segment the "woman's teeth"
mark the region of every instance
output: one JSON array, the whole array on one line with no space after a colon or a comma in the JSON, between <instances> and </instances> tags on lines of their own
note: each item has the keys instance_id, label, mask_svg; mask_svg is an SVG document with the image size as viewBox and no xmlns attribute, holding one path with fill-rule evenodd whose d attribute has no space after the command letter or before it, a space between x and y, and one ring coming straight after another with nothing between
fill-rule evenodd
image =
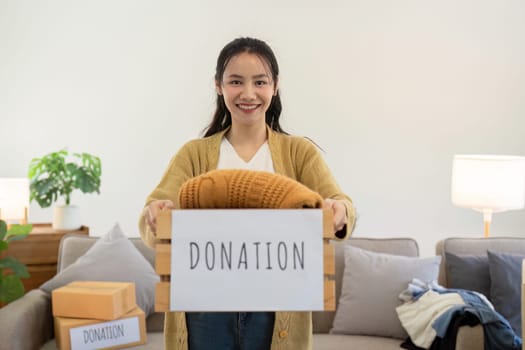
<instances>
[{"instance_id":1,"label":"woman's teeth","mask_svg":"<svg viewBox=\"0 0 525 350\"><path fill-rule=\"evenodd\" d=\"M252 110L256 108L257 108L258 105L239 105L239 108L246 110Z\"/></svg>"}]
</instances>

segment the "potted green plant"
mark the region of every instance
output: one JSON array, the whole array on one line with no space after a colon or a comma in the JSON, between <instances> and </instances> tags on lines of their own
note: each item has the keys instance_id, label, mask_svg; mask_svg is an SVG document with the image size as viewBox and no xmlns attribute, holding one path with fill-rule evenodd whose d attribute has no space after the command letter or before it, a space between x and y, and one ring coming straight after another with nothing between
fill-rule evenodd
<instances>
[{"instance_id":1,"label":"potted green plant","mask_svg":"<svg viewBox=\"0 0 525 350\"><path fill-rule=\"evenodd\" d=\"M53 228L63 230L72 230L81 228L80 211L78 207L71 204L71 194L76 188L84 193L100 193L101 175L101 162L99 157L86 153L74 153L71 155L64 149L57 152L53 152L42 157L32 159L29 166L28 176L30 181L30 201L35 200L42 208L46 208L57 202L59 198L64 198L64 204L57 204L54 209Z\"/></svg>"},{"instance_id":2,"label":"potted green plant","mask_svg":"<svg viewBox=\"0 0 525 350\"><path fill-rule=\"evenodd\" d=\"M6 256L2 252L7 250L10 242L22 239L26 237L32 229L32 225L13 225L8 229L5 221L0 220L0 251L2 258L0 258L0 303L8 303L20 297L24 294L24 287L21 281L21 278L28 278L29 276L26 266L21 263L14 257Z\"/></svg>"}]
</instances>

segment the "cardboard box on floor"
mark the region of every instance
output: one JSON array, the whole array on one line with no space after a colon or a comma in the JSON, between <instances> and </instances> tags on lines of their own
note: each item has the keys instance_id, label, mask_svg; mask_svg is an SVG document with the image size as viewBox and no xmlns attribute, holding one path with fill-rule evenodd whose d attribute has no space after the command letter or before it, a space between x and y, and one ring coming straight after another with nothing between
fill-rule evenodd
<instances>
[{"instance_id":1,"label":"cardboard box on floor","mask_svg":"<svg viewBox=\"0 0 525 350\"><path fill-rule=\"evenodd\" d=\"M105 321L90 319L59 317L54 317L56 343L58 348L62 350L113 349L125 348L138 345L145 344L147 340L146 337L145 314L140 308L137 307L132 310L117 320Z\"/></svg>"},{"instance_id":2,"label":"cardboard box on floor","mask_svg":"<svg viewBox=\"0 0 525 350\"><path fill-rule=\"evenodd\" d=\"M52 306L53 316L105 320L112 320L117 319L136 307L136 301L135 284L126 282L110 282L88 281L75 281L56 289L52 293Z\"/></svg>"}]
</instances>

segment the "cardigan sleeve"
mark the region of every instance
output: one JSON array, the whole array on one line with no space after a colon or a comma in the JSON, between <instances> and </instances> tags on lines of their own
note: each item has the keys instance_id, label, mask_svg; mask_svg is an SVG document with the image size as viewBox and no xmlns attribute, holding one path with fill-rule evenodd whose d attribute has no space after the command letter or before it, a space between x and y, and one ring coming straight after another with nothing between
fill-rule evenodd
<instances>
[{"instance_id":1,"label":"cardigan sleeve","mask_svg":"<svg viewBox=\"0 0 525 350\"><path fill-rule=\"evenodd\" d=\"M320 194L324 198L328 198L342 200L345 206L347 215L347 224L339 231L335 233L336 237L342 239L348 238L352 233L355 226L356 219L356 215L353 203L350 197L343 193L332 174L318 149L311 142L306 139L301 139L300 144L296 150L296 169L298 181Z\"/></svg>"},{"instance_id":2,"label":"cardigan sleeve","mask_svg":"<svg viewBox=\"0 0 525 350\"><path fill-rule=\"evenodd\" d=\"M145 204L144 208L150 203L155 200L171 200L176 208L179 208L178 193L181 186L185 181L195 176L195 168L193 160L195 160L194 149L187 143L171 160L159 183L147 198ZM155 234L146 223L145 218L145 211L143 210L140 215L138 224L140 233L142 239L148 246L153 247L155 243Z\"/></svg>"}]
</instances>

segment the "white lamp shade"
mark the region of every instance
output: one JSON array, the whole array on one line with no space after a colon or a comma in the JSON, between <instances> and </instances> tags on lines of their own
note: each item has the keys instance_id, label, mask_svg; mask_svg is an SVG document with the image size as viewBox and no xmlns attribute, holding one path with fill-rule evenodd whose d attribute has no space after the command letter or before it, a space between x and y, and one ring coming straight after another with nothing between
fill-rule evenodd
<instances>
[{"instance_id":1,"label":"white lamp shade","mask_svg":"<svg viewBox=\"0 0 525 350\"><path fill-rule=\"evenodd\" d=\"M498 212L523 208L525 204L525 157L489 155L456 155L453 160L452 179L452 203L457 206L483 211Z\"/></svg>"},{"instance_id":2,"label":"white lamp shade","mask_svg":"<svg viewBox=\"0 0 525 350\"><path fill-rule=\"evenodd\" d=\"M29 205L29 182L27 178L0 178L0 218L3 220L15 220L24 219L26 215L26 211Z\"/></svg>"}]
</instances>

